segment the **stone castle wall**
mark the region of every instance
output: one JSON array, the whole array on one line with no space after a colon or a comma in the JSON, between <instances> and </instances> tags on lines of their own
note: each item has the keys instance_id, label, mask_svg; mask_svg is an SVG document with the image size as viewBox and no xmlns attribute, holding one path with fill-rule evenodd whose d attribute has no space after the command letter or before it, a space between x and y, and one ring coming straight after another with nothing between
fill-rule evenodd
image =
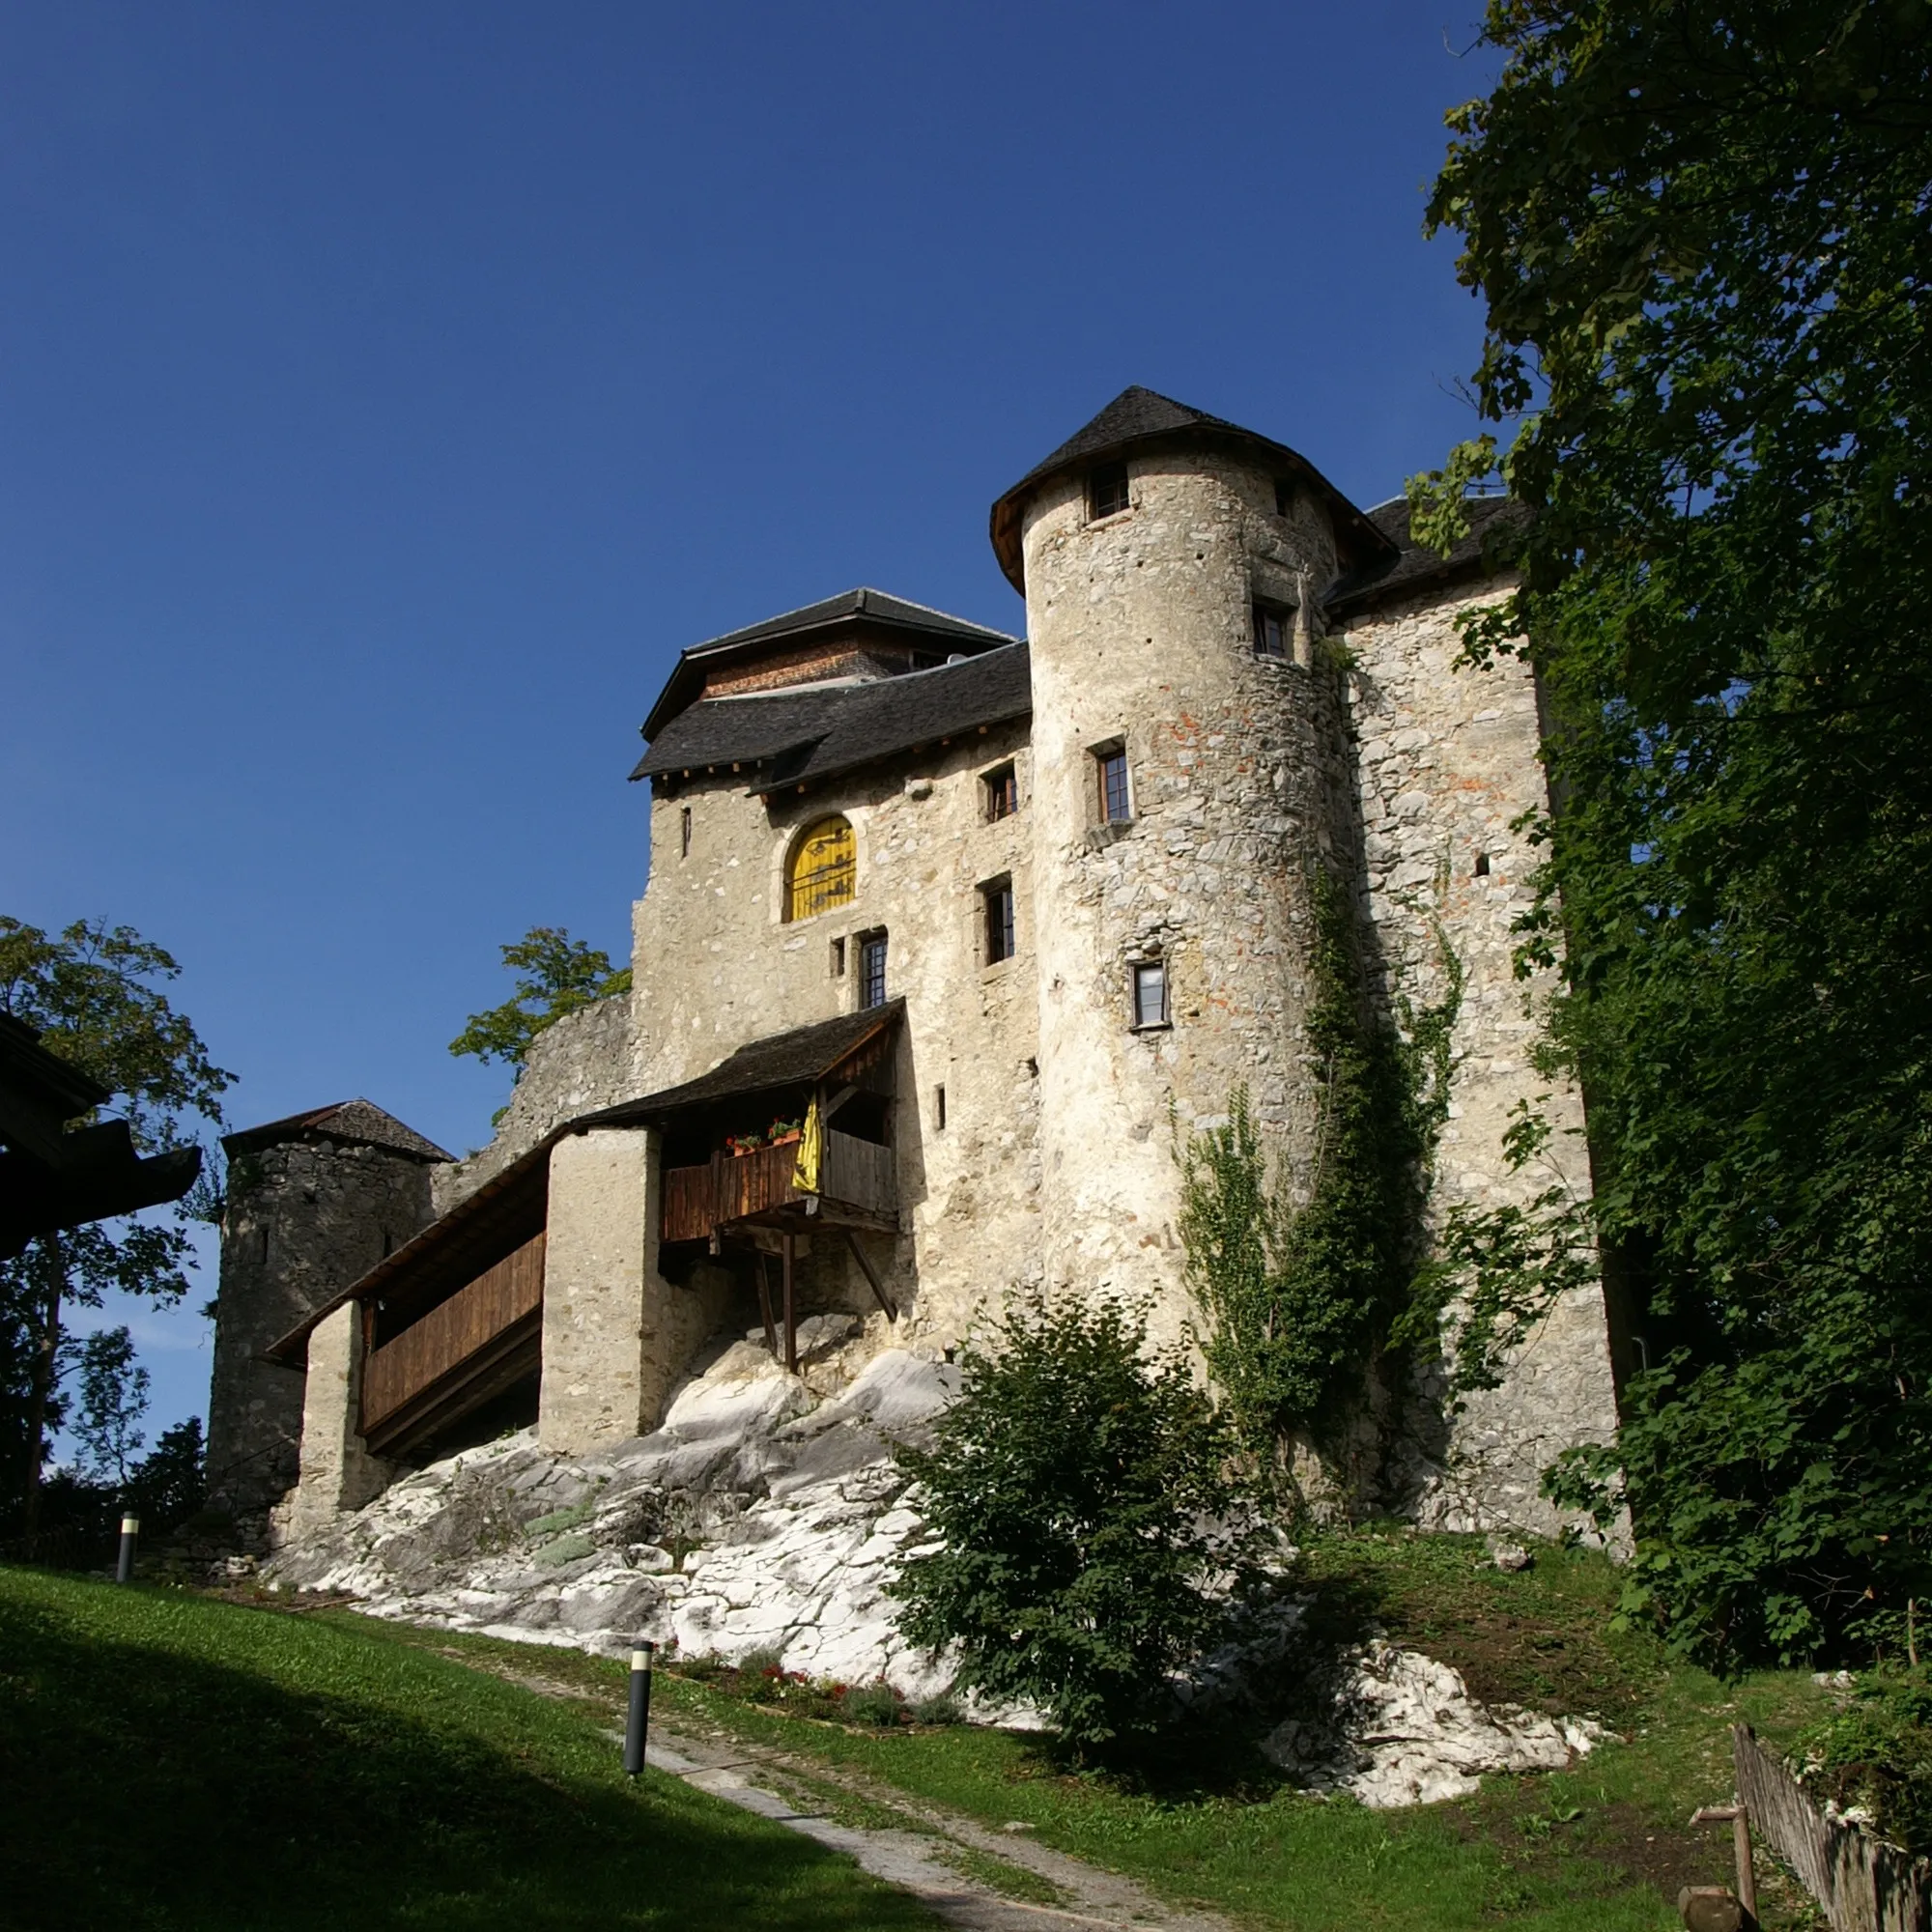
<instances>
[{"instance_id":1,"label":"stone castle wall","mask_svg":"<svg viewBox=\"0 0 1932 1932\"><path fill-rule=\"evenodd\" d=\"M1039 1175L1035 1137L1038 1049L1032 965L1038 921L1028 867L1033 788L1024 724L1013 723L769 803L748 793L744 775L667 788L654 797L652 874L634 913L638 1093L661 1090L700 1074L747 1041L833 1017L859 1005L859 938L879 929L888 934L888 995L907 1001L893 1126L904 1230L898 1237L862 1236L901 1314L895 1333L939 1349L955 1345L986 1302L1037 1274ZM835 811L852 821L857 844L857 891L853 900L798 923L784 921L786 859L801 832ZM876 1304L841 1239L813 1236L800 1272L803 1310L869 1313ZM1018 952L1004 962L986 962L980 885L1006 875L1014 883ZM1010 760L1018 766L1019 812L992 823L985 818L983 774ZM683 850L680 813L692 810L691 848ZM946 1089L946 1124L939 1124L939 1088Z\"/></svg>"},{"instance_id":2,"label":"stone castle wall","mask_svg":"<svg viewBox=\"0 0 1932 1932\"><path fill-rule=\"evenodd\" d=\"M295 1141L236 1157L229 1164L229 1200L222 1223L219 1298L210 1399L208 1459L211 1502L234 1516L248 1541L263 1541L268 1511L298 1479L304 1395L304 1373L263 1360L262 1351L425 1226L433 1216L429 1165L378 1146Z\"/></svg>"},{"instance_id":3,"label":"stone castle wall","mask_svg":"<svg viewBox=\"0 0 1932 1932\"><path fill-rule=\"evenodd\" d=\"M1293 1173L1308 1156L1314 1115L1302 1038L1310 921L1309 868L1350 843L1332 675L1312 651L1309 586L1331 581L1337 561L1325 514L1306 497L1277 515L1273 476L1219 457L1191 454L1134 462L1127 511L1090 523L1080 478L1043 490L1028 515L1024 539L1035 703L1034 745L1040 807L1034 820L1035 875L1055 912L1037 956L1043 1072L1044 1247L1050 1279L1090 1292L1113 1289L1153 1302L1155 1334L1175 1340L1197 1316L1183 1284L1177 1141L1225 1120L1234 1089L1247 1087L1276 1155ZM1133 964L1156 957L1168 968L1171 1030L1138 1032L1129 1022ZM1101 825L1095 751L1124 741L1133 794L1130 824ZM1256 657L1251 613L1257 597L1292 611L1296 648L1285 661Z\"/></svg>"},{"instance_id":4,"label":"stone castle wall","mask_svg":"<svg viewBox=\"0 0 1932 1932\"><path fill-rule=\"evenodd\" d=\"M553 1128L577 1116L633 1097L638 1092L633 1073L631 999L618 994L569 1013L536 1036L492 1140L461 1161L436 1168L433 1186L436 1214L443 1214L541 1141Z\"/></svg>"},{"instance_id":5,"label":"stone castle wall","mask_svg":"<svg viewBox=\"0 0 1932 1932\"><path fill-rule=\"evenodd\" d=\"M1528 667L1507 659L1487 671L1457 668L1459 613L1499 594L1495 587L1406 599L1353 620L1345 639L1355 659L1350 680L1365 846L1363 895L1392 988L1423 1007L1442 997L1445 944L1466 974L1454 1038L1450 1114L1438 1145L1431 1214L1437 1227L1458 1203L1479 1209L1526 1201L1555 1182L1585 1196L1591 1187L1580 1093L1567 1076L1538 1074L1533 1058L1548 980L1515 978L1513 922L1531 902L1535 850L1512 825L1525 810L1547 805L1535 691ZM1409 1502L1432 1527L1556 1529L1556 1513L1538 1496L1538 1476L1562 1447L1611 1438L1617 1422L1604 1300L1596 1287L1576 1292L1544 1321L1499 1388L1471 1396L1463 1411L1417 1444ZM1521 1174L1509 1171L1502 1138L1519 1104L1537 1106L1556 1129L1547 1158Z\"/></svg>"}]
</instances>

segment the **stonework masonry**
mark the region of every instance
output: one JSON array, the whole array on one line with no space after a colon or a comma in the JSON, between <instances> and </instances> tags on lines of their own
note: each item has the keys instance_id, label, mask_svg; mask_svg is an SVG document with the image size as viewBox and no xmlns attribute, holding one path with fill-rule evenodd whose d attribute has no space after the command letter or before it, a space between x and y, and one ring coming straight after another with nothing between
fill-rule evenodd
<instances>
[{"instance_id":1,"label":"stonework masonry","mask_svg":"<svg viewBox=\"0 0 1932 1932\"><path fill-rule=\"evenodd\" d=\"M365 1451L358 1430L363 1357L360 1308L348 1302L322 1319L309 1337L298 1480L287 1517L287 1535L297 1542L382 1494L394 1472Z\"/></svg>"},{"instance_id":2,"label":"stonework masonry","mask_svg":"<svg viewBox=\"0 0 1932 1932\"><path fill-rule=\"evenodd\" d=\"M221 1236L220 1288L210 1399L208 1444L211 1502L232 1516L247 1544L264 1540L268 1513L297 1479L303 1412L302 1373L265 1359L262 1351L424 1227L432 1218L431 1179L436 1165L384 1147L319 1139L293 1139L232 1155Z\"/></svg>"}]
</instances>

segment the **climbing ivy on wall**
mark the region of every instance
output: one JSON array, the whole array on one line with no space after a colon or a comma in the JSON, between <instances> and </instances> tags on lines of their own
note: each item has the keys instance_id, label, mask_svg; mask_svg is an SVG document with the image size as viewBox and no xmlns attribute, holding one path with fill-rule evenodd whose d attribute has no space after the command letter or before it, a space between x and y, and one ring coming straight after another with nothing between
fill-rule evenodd
<instances>
[{"instance_id":1,"label":"climbing ivy on wall","mask_svg":"<svg viewBox=\"0 0 1932 1932\"><path fill-rule=\"evenodd\" d=\"M1272 1464L1284 1438L1298 1431L1321 1436L1360 1394L1366 1372L1407 1305L1420 1263L1431 1156L1447 1110L1452 1031L1461 1002L1464 971L1444 945L1444 996L1426 1009L1398 999L1394 1017L1378 1010L1369 994L1358 926L1342 886L1324 870L1310 881L1314 927L1306 1034L1320 1093L1314 1151L1297 1191L1270 1173L1246 1089L1232 1093L1227 1123L1193 1137L1184 1148L1181 1229L1189 1278L1208 1322L1204 1346L1208 1367L1252 1455Z\"/></svg>"}]
</instances>

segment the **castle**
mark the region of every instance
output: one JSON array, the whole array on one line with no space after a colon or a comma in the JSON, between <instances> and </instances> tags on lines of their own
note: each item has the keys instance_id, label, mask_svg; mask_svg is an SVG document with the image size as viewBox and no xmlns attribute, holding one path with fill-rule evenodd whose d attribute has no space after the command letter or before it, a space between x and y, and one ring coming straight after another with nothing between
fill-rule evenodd
<instances>
[{"instance_id":1,"label":"castle","mask_svg":"<svg viewBox=\"0 0 1932 1932\"><path fill-rule=\"evenodd\" d=\"M993 504L993 552L1027 607L1024 641L867 588L810 606L686 650L643 725L652 862L634 918L634 986L540 1035L493 1145L459 1163L365 1100L234 1135L209 1437L213 1491L264 1536L296 1537L378 1494L394 1469L530 1421L543 1446L577 1455L648 1432L707 1340L750 1333L795 1368L800 1325L837 1314L850 1363L884 1346L950 1355L987 1309L1021 1288L1136 1296L1168 1341L1198 1325L1179 1243L1180 1147L1246 1089L1283 1172L1305 1170L1319 1124L1319 1082L1306 1038L1318 873L1342 883L1385 997L1437 998L1450 956L1463 977L1430 1214L1512 1200L1548 1183L1511 1174L1502 1134L1519 1101L1542 1104L1572 1187L1587 1188L1580 1094L1531 1066L1535 1022L1510 954L1532 858L1518 821L1547 803L1531 670L1458 668L1457 614L1509 587L1484 569L1481 525L1445 559L1410 541L1406 501L1358 510L1301 455L1267 438L1138 388L1127 390ZM1604 1294L1575 1290L1518 1351L1505 1383L1410 1431L1401 1472L1381 1454L1341 1479L1442 1526L1553 1526L1536 1479L1557 1450L1614 1430L1613 1344Z\"/></svg>"}]
</instances>

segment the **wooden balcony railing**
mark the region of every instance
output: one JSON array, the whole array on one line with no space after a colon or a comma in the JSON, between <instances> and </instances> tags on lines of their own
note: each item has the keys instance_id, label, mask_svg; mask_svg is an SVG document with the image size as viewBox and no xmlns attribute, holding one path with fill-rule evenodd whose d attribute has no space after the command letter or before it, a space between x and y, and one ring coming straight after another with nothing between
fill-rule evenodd
<instances>
[{"instance_id":1,"label":"wooden balcony railing","mask_svg":"<svg viewBox=\"0 0 1932 1932\"><path fill-rule=\"evenodd\" d=\"M532 1325L542 1305L546 1237L541 1233L368 1355L363 1369L361 1433L366 1438L467 1365L493 1361L526 1325Z\"/></svg>"},{"instance_id":2,"label":"wooden balcony railing","mask_svg":"<svg viewBox=\"0 0 1932 1932\"><path fill-rule=\"evenodd\" d=\"M796 1142L738 1155L717 1154L707 1165L667 1169L663 1178L662 1238L668 1241L706 1238L718 1228L804 1199L791 1185L798 1151ZM828 1129L824 1134L819 1191L823 1200L889 1217L896 1208L894 1150Z\"/></svg>"}]
</instances>

